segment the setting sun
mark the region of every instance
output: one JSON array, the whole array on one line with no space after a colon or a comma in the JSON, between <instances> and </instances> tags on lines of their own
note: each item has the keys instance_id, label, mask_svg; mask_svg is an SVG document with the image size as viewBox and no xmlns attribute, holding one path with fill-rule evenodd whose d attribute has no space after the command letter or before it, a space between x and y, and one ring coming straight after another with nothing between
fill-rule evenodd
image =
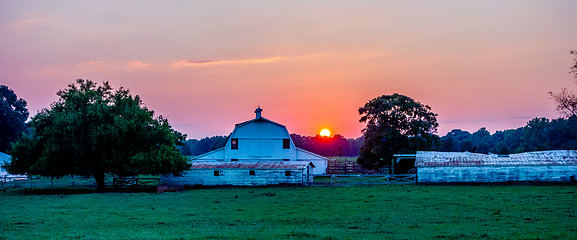
<instances>
[{"instance_id":1,"label":"setting sun","mask_svg":"<svg viewBox=\"0 0 577 240\"><path fill-rule=\"evenodd\" d=\"M328 129L322 129L320 132L320 136L324 137L328 137L332 134L331 133Z\"/></svg>"}]
</instances>

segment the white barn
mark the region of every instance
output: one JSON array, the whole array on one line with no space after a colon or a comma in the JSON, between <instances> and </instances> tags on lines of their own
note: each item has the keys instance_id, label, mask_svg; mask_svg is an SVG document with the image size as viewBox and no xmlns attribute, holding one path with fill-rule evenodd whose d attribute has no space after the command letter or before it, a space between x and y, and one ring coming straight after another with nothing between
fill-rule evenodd
<instances>
[{"instance_id":1,"label":"white barn","mask_svg":"<svg viewBox=\"0 0 577 240\"><path fill-rule=\"evenodd\" d=\"M325 174L328 158L313 153L296 147L286 127L280 124L262 117L262 108L255 109L256 117L251 120L237 124L224 147L193 158L192 159L193 168L181 177L174 177L172 180L195 185L264 185L290 183L304 183L312 181L311 175L318 175ZM255 177L252 173L260 174L261 178ZM217 171L223 175L216 176Z\"/></svg>"},{"instance_id":2,"label":"white barn","mask_svg":"<svg viewBox=\"0 0 577 240\"><path fill-rule=\"evenodd\" d=\"M549 151L530 152L506 155L486 154L463 152L417 152L415 164L417 170L418 183L440 183L463 182L522 182L526 181L543 182L567 182L574 181L577 176L577 150L553 150Z\"/></svg>"}]
</instances>

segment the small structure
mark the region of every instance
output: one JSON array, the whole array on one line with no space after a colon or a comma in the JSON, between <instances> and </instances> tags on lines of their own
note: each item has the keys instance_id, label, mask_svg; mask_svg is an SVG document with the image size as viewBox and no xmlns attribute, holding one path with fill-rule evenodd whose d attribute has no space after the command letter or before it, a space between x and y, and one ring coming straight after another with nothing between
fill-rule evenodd
<instances>
[{"instance_id":1,"label":"small structure","mask_svg":"<svg viewBox=\"0 0 577 240\"><path fill-rule=\"evenodd\" d=\"M303 184L312 182L312 175L310 174L314 166L311 162L301 161L244 161L240 162L220 161L196 161L192 163L191 170L186 172L183 176L171 178L171 181L181 183L185 185L202 185L206 186L225 185L247 186L262 185L295 184Z\"/></svg>"},{"instance_id":2,"label":"small structure","mask_svg":"<svg viewBox=\"0 0 577 240\"><path fill-rule=\"evenodd\" d=\"M7 176L8 174L8 173L4 167L5 164L9 164L11 160L12 157L6 153L0 152L0 176Z\"/></svg>"},{"instance_id":3,"label":"small structure","mask_svg":"<svg viewBox=\"0 0 577 240\"><path fill-rule=\"evenodd\" d=\"M393 158L393 165L394 171L393 169L394 174L412 174L416 173L415 163L416 159L416 154L395 154Z\"/></svg>"},{"instance_id":4,"label":"small structure","mask_svg":"<svg viewBox=\"0 0 577 240\"><path fill-rule=\"evenodd\" d=\"M419 183L493 182L517 182L521 181L542 182L567 182L574 181L577 176L577 150L554 150L504 155L471 153L467 152L417 152L415 164Z\"/></svg>"},{"instance_id":5,"label":"small structure","mask_svg":"<svg viewBox=\"0 0 577 240\"><path fill-rule=\"evenodd\" d=\"M15 180L24 180L28 177L25 175L13 175L9 174L4 166L10 163L12 159L12 156L2 152L0 152L0 183L3 183Z\"/></svg>"},{"instance_id":6,"label":"small structure","mask_svg":"<svg viewBox=\"0 0 577 240\"><path fill-rule=\"evenodd\" d=\"M256 118L251 120L237 124L224 147L193 158L191 159L192 166L191 170L187 171L180 177L165 176L161 182L174 182L179 181L186 185L265 185L290 183L301 184L312 181L312 175L326 174L327 158L296 147L293 142L288 131L285 126L262 117L262 111L260 107L255 110Z\"/></svg>"}]
</instances>

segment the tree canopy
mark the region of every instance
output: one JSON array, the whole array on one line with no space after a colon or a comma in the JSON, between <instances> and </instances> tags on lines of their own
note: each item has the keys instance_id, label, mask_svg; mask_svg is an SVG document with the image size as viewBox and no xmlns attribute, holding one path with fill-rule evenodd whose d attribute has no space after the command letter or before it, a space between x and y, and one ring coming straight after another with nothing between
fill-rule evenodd
<instances>
[{"instance_id":1,"label":"tree canopy","mask_svg":"<svg viewBox=\"0 0 577 240\"><path fill-rule=\"evenodd\" d=\"M363 107L359 108L359 113L361 117L359 121L367 124L363 130L364 142L360 150L360 155L357 162L367 169L378 169L386 165L390 166L394 154L401 153L413 153L418 150L425 150L432 149L438 141L438 137L435 133L438 126L436 118L437 114L433 113L428 105L424 105L416 101L409 97L396 93L392 95L383 95L367 102Z\"/></svg>"},{"instance_id":2,"label":"tree canopy","mask_svg":"<svg viewBox=\"0 0 577 240\"><path fill-rule=\"evenodd\" d=\"M177 148L185 139L184 135L172 129L167 120L161 116L155 117L154 112L146 108L138 95L134 96L126 89L122 88L115 90L106 82L100 85L92 81L79 79L74 84L70 84L67 89L58 92L59 100L51 104L51 109L44 109L31 119L31 131L15 143L11 152L13 159L7 170L12 173L40 175L52 177L58 177L70 174L94 176L99 189L104 189L104 175L110 173L121 176L134 176L140 174L178 174L188 168L188 164Z\"/></svg>"},{"instance_id":3,"label":"tree canopy","mask_svg":"<svg viewBox=\"0 0 577 240\"><path fill-rule=\"evenodd\" d=\"M25 129L25 123L29 115L29 113L26 107L27 105L26 101L18 97L11 89L4 85L0 85L0 152L6 152L10 148L10 144L18 138L22 134Z\"/></svg>"}]
</instances>

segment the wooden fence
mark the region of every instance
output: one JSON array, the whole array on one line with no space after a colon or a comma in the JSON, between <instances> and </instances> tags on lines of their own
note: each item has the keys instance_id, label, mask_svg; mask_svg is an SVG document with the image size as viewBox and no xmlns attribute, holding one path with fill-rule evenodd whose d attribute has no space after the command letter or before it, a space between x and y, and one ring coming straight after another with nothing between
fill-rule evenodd
<instances>
[{"instance_id":1,"label":"wooden fence","mask_svg":"<svg viewBox=\"0 0 577 240\"><path fill-rule=\"evenodd\" d=\"M415 174L392 174L388 175L330 175L315 177L314 182L309 185L323 186L328 185L342 186L359 185L391 184L411 184L416 183L417 175Z\"/></svg>"},{"instance_id":2,"label":"wooden fence","mask_svg":"<svg viewBox=\"0 0 577 240\"><path fill-rule=\"evenodd\" d=\"M363 169L363 167L356 162L356 157L354 158L339 158L331 159L327 161L327 167L326 174L346 175L347 174L376 174L376 171Z\"/></svg>"},{"instance_id":3,"label":"wooden fence","mask_svg":"<svg viewBox=\"0 0 577 240\"><path fill-rule=\"evenodd\" d=\"M58 178L54 178L34 176L0 176L0 189L13 188L55 188L78 187L96 187L96 183L92 177L88 176L66 176ZM112 177L105 178L105 183L109 186L112 182Z\"/></svg>"},{"instance_id":4,"label":"wooden fence","mask_svg":"<svg viewBox=\"0 0 577 240\"><path fill-rule=\"evenodd\" d=\"M148 178L128 177L116 177L118 178L113 178L113 186L116 187L154 187L158 186L160 182L160 178Z\"/></svg>"},{"instance_id":5,"label":"wooden fence","mask_svg":"<svg viewBox=\"0 0 577 240\"><path fill-rule=\"evenodd\" d=\"M313 182L306 185L319 186L343 186L360 185L383 184L407 184L416 183L416 174L371 175L359 174L347 174L343 175L335 174L330 175L315 176ZM0 179L0 189L15 188L65 188L69 187L96 188L96 183L92 177L82 176L66 176L61 178L33 177L12 177L2 176ZM159 178L115 178L110 176L105 178L105 184L117 188L125 188L142 187L149 188L158 187L158 192L175 191L183 191L182 184L178 185L162 183Z\"/></svg>"},{"instance_id":6,"label":"wooden fence","mask_svg":"<svg viewBox=\"0 0 577 240\"><path fill-rule=\"evenodd\" d=\"M96 183L93 177L89 176L76 176L72 175L58 178L54 178L34 176L0 176L0 189L13 188L56 188L79 187L96 187ZM121 177L105 176L105 185L117 188L151 187L149 188L157 187L160 181L160 177L151 177L147 178L139 177L135 177L123 178Z\"/></svg>"}]
</instances>

